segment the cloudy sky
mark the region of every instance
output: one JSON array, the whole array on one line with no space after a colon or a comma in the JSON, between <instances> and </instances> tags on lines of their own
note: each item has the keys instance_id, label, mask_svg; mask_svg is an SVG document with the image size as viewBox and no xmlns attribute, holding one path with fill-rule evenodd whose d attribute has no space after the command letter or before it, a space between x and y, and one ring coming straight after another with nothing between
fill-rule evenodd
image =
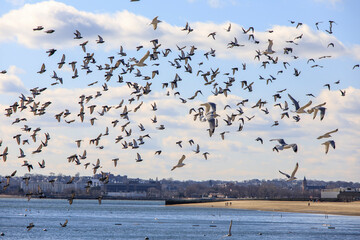
<instances>
[{"instance_id":1,"label":"cloudy sky","mask_svg":"<svg viewBox=\"0 0 360 240\"><path fill-rule=\"evenodd\" d=\"M0 153L8 148L7 161L1 161L0 175L7 175L16 170L20 176L28 172L23 160L33 165L32 173L47 174L52 173L93 175L93 164L100 158L101 171L141 178L171 178L181 180L200 180L217 179L222 180L271 179L284 177L277 170L291 173L297 161L300 165L296 177L310 179L360 181L360 106L360 68L355 66L360 63L360 32L355 30L360 19L357 11L360 7L360 1L322 0L289 1L193 0L172 1L157 0L123 1L47 1L1 0L0 19L0 99L1 112L0 121ZM206 102L216 103L218 124L212 137L208 134L209 123L193 119L195 112L189 113L190 108L197 110ZM320 121L320 114L308 113L296 113L288 94L298 101L301 107L311 101L306 111L325 103L325 117ZM290 149L272 151L278 142L269 140L282 138L289 144L296 143L299 149L296 153ZM20 104L22 94L26 99L26 107L6 116L9 107L16 103ZM150 83L150 92L139 96L129 83L135 83L143 87ZM123 144L135 141L139 144L139 136L150 135L137 149L123 148ZM79 166L67 160L70 155L83 155L84 149L88 153ZM145 61L146 66L130 68L148 52L152 54ZM182 155L186 156L184 167L170 171ZM330 148L326 155L323 143L329 140L335 141L336 149ZM51 137L40 153L33 153L45 140L45 132ZM274 53L265 56L264 52L268 47L268 39L272 40ZM81 112L80 96L88 97L83 103L84 121L77 115ZM39 109L49 102L42 115L35 115L30 109ZM58 122L54 116L67 110L71 113ZM321 134L338 129L330 138L317 139ZM94 55L86 70L84 62L87 53ZM70 62L75 62L79 77L75 77ZM157 16L159 21L156 31L150 23ZM111 78L106 79L107 65L113 69ZM158 40L157 46L158 58L154 57L154 39ZM129 120L120 117L126 105ZM98 145L90 144L90 139L95 139L101 134ZM225 122L232 113L235 117L230 126ZM34 98L31 89L44 89ZM63 68L57 67L64 53L65 59ZM74 39L76 29L81 33L82 39ZM46 168L40 168L38 163L44 159ZM259 100L266 103L260 107L254 107ZM175 89L170 83L180 78ZM86 42L86 54L79 44ZM119 158L117 168L113 164L113 158ZM126 56L118 55L121 45ZM190 99L198 89L203 93ZM112 107L102 115L103 106ZM37 127L36 142L31 137ZM136 162L137 152L144 161ZM99 34L105 43L97 43ZM202 75L208 73L208 85ZM20 133L20 145L14 138ZM46 71L38 74L44 63ZM57 51L48 57L50 48ZM154 103L158 106L156 112L151 108ZM140 131L139 124L145 126L145 131ZM239 46L229 47L236 40ZM124 138L117 143L115 139L120 136ZM76 144L76 140L82 140L79 148ZM192 45L197 49L190 55ZM288 110L282 110L279 105L283 108L288 103ZM114 67L118 60L122 61L118 67ZM54 71L62 83L54 78ZM90 106L94 106L94 112L90 114ZM295 77L295 68L301 73ZM20 147L26 156L20 156ZM244 34L251 26L254 30ZM165 130L159 130L160 125L164 125ZM85 170L84 163L91 163ZM260 136L264 144L256 140ZM238 103L247 99L243 106ZM157 123L151 122L156 115ZM245 81L251 88L242 85ZM289 117L280 117L287 112ZM42 30L34 31L40 25ZM25 131L25 125L32 130ZM115 108L123 101L122 107ZM200 150L196 154L197 143ZM208 151L207 160L203 156ZM276 93L281 97L275 100ZM160 149L162 154L155 155ZM220 134L224 132L224 141ZM179 67L172 66L179 62Z\"/></svg>"}]
</instances>

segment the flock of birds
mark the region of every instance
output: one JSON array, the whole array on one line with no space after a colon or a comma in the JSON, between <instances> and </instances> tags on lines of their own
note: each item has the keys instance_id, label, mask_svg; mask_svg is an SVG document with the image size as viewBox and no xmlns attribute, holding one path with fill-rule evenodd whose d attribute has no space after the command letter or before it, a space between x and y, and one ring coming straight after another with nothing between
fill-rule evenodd
<instances>
[{"instance_id":1,"label":"flock of birds","mask_svg":"<svg viewBox=\"0 0 360 240\"><path fill-rule=\"evenodd\" d=\"M34 118L47 114L47 108L54 103L50 101L43 102L37 101L38 96L44 94L49 87L64 84L67 80L58 75L56 71L60 71L67 64L71 67L73 79L90 74L96 69L104 73L104 79L100 89L91 95L80 95L77 103L79 111L75 113L65 109L53 116L58 123L71 124L75 122L80 123L88 121L93 125L110 111L117 111L119 118L109 122L105 130L89 140L89 145L93 145L100 150L104 148L101 140L108 135L111 129L121 124L121 134L115 138L115 144L120 143L123 149L138 149L145 143L145 139L152 139L142 123L136 123L140 134L135 138L131 126L135 123L131 119L132 115L145 106L143 98L147 95L151 94L153 81L160 73L156 67L160 65L159 58L168 58L169 67L175 70L183 69L187 74L196 74L193 69L192 58L197 52L197 48L193 45L186 51L186 46L182 47L177 46L177 56L173 59L169 59L174 49L162 49L158 39L151 40L152 48L146 51L141 59L129 57L121 45L117 57L109 55L107 63L99 64L96 60L95 53L88 52L87 45L90 40L82 41L83 37L79 30L75 30L73 38L79 45L85 54L81 63L74 60L67 60L65 53L61 56L56 69L47 69L46 62L42 64L36 73L41 74L52 72L52 83L45 87L37 87L30 89L31 94L27 96L20 94L19 100L5 109L5 116L14 119L12 123L18 125L28 120L20 114L25 111L32 113ZM210 139L217 132L221 117L227 126L238 124L237 131L242 131L246 122L251 120L256 116L246 116L243 110L246 104L251 104L247 98L236 104L236 111L225 117L218 114L216 102L205 102L196 107L189 108L189 113L195 121L204 122L204 131L208 131ZM203 62L199 62L196 76L203 79L204 89L209 88L214 96L223 95L227 97L233 86L240 86L245 91L254 92L254 82L241 81L237 83L235 75L239 70L246 70L246 63L242 63L242 69L235 65L230 72L222 73L228 80L222 85L221 69L202 69ZM22 132L12 137L19 147L19 154L17 158L23 160L22 167L26 167L29 173L34 169L33 163L25 159L28 154L41 154L51 141L50 133L44 131L39 127L24 125L20 128ZM282 112L280 118L293 118L295 122L299 122L303 115L312 115L314 120L319 115L320 121L324 119L326 111L326 102L314 106L312 100L302 106L289 92L287 96L294 107L290 106L286 100L282 104L276 101L282 98L286 89L277 91L274 95L274 108L279 107ZM254 59L259 61L264 69L270 64L280 65L281 69L276 74L280 74L289 69L290 64L284 61L280 64L281 53L273 51L274 41L269 38L266 49L256 51ZM127 85L131 93L128 99L120 99L119 105L110 105L98 106L95 101L112 88L107 84L111 81L121 85ZM199 96L203 94L203 89L197 90L190 98L183 97L177 89L183 79L177 72L173 80L161 83L166 95L178 97L180 104L187 104ZM86 169L90 166L94 175L103 166L99 157L95 163L85 162L87 158L86 148L81 154L72 154L67 157L68 162L77 165L83 165ZM277 143L272 150L277 152L292 149L295 153L299 150L297 142L288 144L283 138L269 140ZM283 54L287 55L293 52L292 44L297 45L301 44L301 38L306 37L302 34L292 39L287 40L290 46L285 48ZM268 101L260 99L250 108L259 109L261 113L270 114L267 107ZM249 44L259 44L253 27L249 27L246 31L243 27L243 34L248 35ZM5 163L8 159L9 148L0 140L1 156ZM294 180L300 164L296 163L294 171L290 174L279 171L289 182ZM335 141L331 139L323 142L326 155L331 148L335 149ZM185 166L186 155L184 153L170 171ZM204 62L216 56L216 49L203 53ZM156 126L155 130L162 131L166 129L165 124L156 125L158 120L155 114L151 121ZM47 34L52 34L56 31L52 29L44 30L44 26L38 26L33 29L34 33L43 31ZM227 44L228 48L244 47L236 38ZM188 142L190 146L195 146L194 153L200 154L200 145L190 138ZM150 75L145 75L140 71L150 65L155 68ZM318 139L329 139L338 129L322 134ZM106 184L109 180L110 173L101 172L101 181ZM156 16L150 24L155 31L161 22ZM57 49L50 49L46 52L52 61L56 56ZM6 177L7 181L2 186L4 190L9 186L11 177L15 176L16 171ZM267 79L261 76L259 78L269 84L277 78L272 75ZM189 34L194 31L187 22L185 27L181 30ZM83 145L84 139L74 139L74 143L79 149ZM96 44L106 44L106 39L98 35ZM325 32L332 34L334 21L329 21L329 28ZM155 113L158 109L157 102L152 102L150 108ZM143 162L142 156L137 152L135 162ZM38 162L39 168L46 168L46 160ZM216 32L212 32L207 36L216 41ZM293 76L298 77L302 72L294 68ZM101 84L96 81L88 84L88 88ZM128 80L134 78L143 80L144 84ZM30 153L24 147L36 144ZM116 168L119 158L110 159ZM38 193L27 193L28 198L36 194L42 194L40 187ZM184 142L180 140L175 143L182 149ZM219 133L223 140L229 131ZM210 152L203 152L204 159L208 159ZM155 150L155 155L160 155L163 150ZM231 32L231 23L224 31ZM255 140L263 144L263 139L259 137ZM70 205L75 197L73 194L69 199ZM24 177L24 181L28 184L30 177ZM280 121L275 121L272 126L278 126ZM226 105L224 109L232 109L231 105ZM35 225L31 224L27 227L29 231ZM296 28L301 28L302 23L297 23ZM341 96L345 96L345 91L340 90ZM309 59L308 63L315 62L315 59ZM334 47L334 43L329 43L328 47ZM66 227L68 220L60 226ZM137 51L141 50L144 46L138 46ZM318 59L328 58L332 56L323 56ZM315 98L311 93L307 96ZM312 68L320 66L313 64ZM331 88L328 83L325 87ZM102 200L99 196L99 205ZM356 64L353 68L360 67ZM2 73L7 74L5 69ZM133 101L137 106L132 105Z\"/></svg>"}]
</instances>

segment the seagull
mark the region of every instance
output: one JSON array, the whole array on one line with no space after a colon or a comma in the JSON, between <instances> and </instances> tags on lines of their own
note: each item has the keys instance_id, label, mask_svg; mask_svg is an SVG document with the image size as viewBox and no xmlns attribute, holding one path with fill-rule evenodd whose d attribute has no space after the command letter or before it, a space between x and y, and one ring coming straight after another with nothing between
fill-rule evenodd
<instances>
[{"instance_id":1,"label":"seagull","mask_svg":"<svg viewBox=\"0 0 360 240\"><path fill-rule=\"evenodd\" d=\"M81 34L77 29L76 32L73 34L75 35L74 39L81 39L82 38Z\"/></svg>"},{"instance_id":2,"label":"seagull","mask_svg":"<svg viewBox=\"0 0 360 240\"><path fill-rule=\"evenodd\" d=\"M115 158L111 160L114 162L114 167L118 166L117 165L117 160L118 162L119 158Z\"/></svg>"},{"instance_id":3,"label":"seagull","mask_svg":"<svg viewBox=\"0 0 360 240\"><path fill-rule=\"evenodd\" d=\"M205 106L205 121L208 121L210 130L209 131L211 137L213 133L214 133L216 125L215 120L216 117L220 115L216 114L216 104L212 102L208 102L208 103L201 104L201 106ZM210 110L211 107L211 112Z\"/></svg>"},{"instance_id":4,"label":"seagull","mask_svg":"<svg viewBox=\"0 0 360 240\"><path fill-rule=\"evenodd\" d=\"M335 130L328 132L316 138L318 139L327 138L331 137L331 135L329 135L338 131L338 129L335 129Z\"/></svg>"},{"instance_id":5,"label":"seagull","mask_svg":"<svg viewBox=\"0 0 360 240\"><path fill-rule=\"evenodd\" d=\"M62 227L66 227L68 222L67 218L63 224L61 222L60 225Z\"/></svg>"},{"instance_id":6,"label":"seagull","mask_svg":"<svg viewBox=\"0 0 360 240\"><path fill-rule=\"evenodd\" d=\"M33 28L33 31L40 31L44 29L44 27L42 26L38 26L35 28Z\"/></svg>"},{"instance_id":7,"label":"seagull","mask_svg":"<svg viewBox=\"0 0 360 240\"><path fill-rule=\"evenodd\" d=\"M276 52L272 50L273 42L273 40L268 39L268 44L269 42L267 50L264 51L263 54L272 54Z\"/></svg>"},{"instance_id":8,"label":"seagull","mask_svg":"<svg viewBox=\"0 0 360 240\"><path fill-rule=\"evenodd\" d=\"M263 144L263 139L259 137L254 140L258 141L262 142L260 143Z\"/></svg>"},{"instance_id":9,"label":"seagull","mask_svg":"<svg viewBox=\"0 0 360 240\"><path fill-rule=\"evenodd\" d=\"M99 34L98 36L98 40L95 41L99 44L100 44L105 42L101 36Z\"/></svg>"},{"instance_id":10,"label":"seagull","mask_svg":"<svg viewBox=\"0 0 360 240\"><path fill-rule=\"evenodd\" d=\"M3 157L3 161L6 162L8 153L8 147L6 147L3 152L4 153L0 154L0 157Z\"/></svg>"},{"instance_id":11,"label":"seagull","mask_svg":"<svg viewBox=\"0 0 360 240\"><path fill-rule=\"evenodd\" d=\"M157 24L161 22L161 20L158 20L158 16L156 16L156 17L152 19L152 22L148 25L153 25L153 29L156 30L157 28Z\"/></svg>"},{"instance_id":12,"label":"seagull","mask_svg":"<svg viewBox=\"0 0 360 240\"><path fill-rule=\"evenodd\" d=\"M139 61L135 64L133 65L140 67L147 66L144 62L149 56L150 55L150 51L146 51L148 52L139 60L141 61Z\"/></svg>"},{"instance_id":13,"label":"seagull","mask_svg":"<svg viewBox=\"0 0 360 240\"><path fill-rule=\"evenodd\" d=\"M23 150L20 148L19 147L20 154L21 155L17 157L19 158L23 158L27 155L25 155Z\"/></svg>"},{"instance_id":14,"label":"seagull","mask_svg":"<svg viewBox=\"0 0 360 240\"><path fill-rule=\"evenodd\" d=\"M295 177L295 175L298 169L298 163L296 163L296 165L292 173L291 172L291 176L283 172L282 172L279 170L280 173L284 175L288 178L287 181L292 181L298 178Z\"/></svg>"},{"instance_id":15,"label":"seagull","mask_svg":"<svg viewBox=\"0 0 360 240\"><path fill-rule=\"evenodd\" d=\"M140 155L141 154L137 153L137 157L136 160L135 158L136 162L140 162L143 161L143 160Z\"/></svg>"},{"instance_id":16,"label":"seagull","mask_svg":"<svg viewBox=\"0 0 360 240\"><path fill-rule=\"evenodd\" d=\"M309 107L312 103L311 99L307 104L303 105L305 106L300 107L299 102L293 98L289 93L288 95L290 99L293 103L295 107L295 112L298 113L306 113L305 110L305 108Z\"/></svg>"},{"instance_id":17,"label":"seagull","mask_svg":"<svg viewBox=\"0 0 360 240\"><path fill-rule=\"evenodd\" d=\"M40 167L41 168L45 168L45 162L43 159L41 163L39 161L38 163Z\"/></svg>"},{"instance_id":18,"label":"seagull","mask_svg":"<svg viewBox=\"0 0 360 240\"><path fill-rule=\"evenodd\" d=\"M82 48L83 52L87 53L86 52L86 44L89 42L87 41L84 42L80 44L79 44Z\"/></svg>"},{"instance_id":19,"label":"seagull","mask_svg":"<svg viewBox=\"0 0 360 240\"><path fill-rule=\"evenodd\" d=\"M229 23L229 25L225 30L228 32L230 32L231 28L231 23Z\"/></svg>"},{"instance_id":20,"label":"seagull","mask_svg":"<svg viewBox=\"0 0 360 240\"><path fill-rule=\"evenodd\" d=\"M298 149L297 144L293 143L295 144L288 144L282 139L272 139L269 141L278 141L280 145L276 145L273 149L273 151L276 150L276 151L292 148L295 153L296 153Z\"/></svg>"},{"instance_id":21,"label":"seagull","mask_svg":"<svg viewBox=\"0 0 360 240\"><path fill-rule=\"evenodd\" d=\"M329 149L329 145L330 145L334 148L332 149L335 149L335 141L331 140L329 140L321 144L324 145L325 145L325 154L327 154Z\"/></svg>"},{"instance_id":22,"label":"seagull","mask_svg":"<svg viewBox=\"0 0 360 240\"><path fill-rule=\"evenodd\" d=\"M177 141L176 144L179 145L180 148L182 148L182 144L181 146L182 141L180 140L181 141Z\"/></svg>"},{"instance_id":23,"label":"seagull","mask_svg":"<svg viewBox=\"0 0 360 240\"><path fill-rule=\"evenodd\" d=\"M221 133L220 134L223 141L225 137L225 133L229 133L229 131L225 131Z\"/></svg>"},{"instance_id":24,"label":"seagull","mask_svg":"<svg viewBox=\"0 0 360 240\"><path fill-rule=\"evenodd\" d=\"M325 115L326 108L324 107L317 106L310 110L308 110L308 113L312 113L312 112L314 113L313 118L314 120L315 118L316 117L318 112L320 111L320 120L324 120L323 119Z\"/></svg>"},{"instance_id":25,"label":"seagull","mask_svg":"<svg viewBox=\"0 0 360 240\"><path fill-rule=\"evenodd\" d=\"M96 165L92 164L94 165L93 169L93 173L96 174L97 169L100 168L100 159L97 159Z\"/></svg>"},{"instance_id":26,"label":"seagull","mask_svg":"<svg viewBox=\"0 0 360 240\"><path fill-rule=\"evenodd\" d=\"M36 72L40 74L41 74L45 72L46 71L44 62L41 67L40 71Z\"/></svg>"},{"instance_id":27,"label":"seagull","mask_svg":"<svg viewBox=\"0 0 360 240\"><path fill-rule=\"evenodd\" d=\"M199 153L200 152L200 148L198 143L196 149L197 150L193 150L194 153Z\"/></svg>"},{"instance_id":28,"label":"seagull","mask_svg":"<svg viewBox=\"0 0 360 240\"><path fill-rule=\"evenodd\" d=\"M184 166L185 164L182 162L185 160L186 156L184 155L182 155L182 156L179 160L177 164L178 165L172 166L174 167L170 170L172 171L176 168L179 168Z\"/></svg>"},{"instance_id":29,"label":"seagull","mask_svg":"<svg viewBox=\"0 0 360 240\"><path fill-rule=\"evenodd\" d=\"M32 229L35 225L32 223L31 223L26 227L28 231Z\"/></svg>"}]
</instances>

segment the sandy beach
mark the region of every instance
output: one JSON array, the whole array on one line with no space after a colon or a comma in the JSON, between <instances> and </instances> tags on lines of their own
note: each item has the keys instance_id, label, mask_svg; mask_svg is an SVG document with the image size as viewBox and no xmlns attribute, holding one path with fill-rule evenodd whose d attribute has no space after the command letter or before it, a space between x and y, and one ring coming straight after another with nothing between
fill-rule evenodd
<instances>
[{"instance_id":1,"label":"sandy beach","mask_svg":"<svg viewBox=\"0 0 360 240\"><path fill-rule=\"evenodd\" d=\"M194 203L174 205L172 206L193 207L203 207L226 208L240 209L253 210L268 211L285 212L290 212L324 214L345 215L356 216L360 216L360 201L354 202L319 202L297 201L277 201L255 200L236 200L238 201L233 201L198 203Z\"/></svg>"}]
</instances>

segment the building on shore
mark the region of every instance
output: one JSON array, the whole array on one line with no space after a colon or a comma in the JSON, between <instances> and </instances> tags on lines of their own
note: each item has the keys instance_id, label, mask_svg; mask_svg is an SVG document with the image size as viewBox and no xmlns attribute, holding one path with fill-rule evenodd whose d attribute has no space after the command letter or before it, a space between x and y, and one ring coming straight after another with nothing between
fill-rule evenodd
<instances>
[{"instance_id":1,"label":"building on shore","mask_svg":"<svg viewBox=\"0 0 360 240\"><path fill-rule=\"evenodd\" d=\"M345 202L351 201L360 200L360 189L358 188L352 188L346 187L348 188L339 187L341 188L326 189L322 189L321 192L321 199L323 200L342 201L347 201Z\"/></svg>"},{"instance_id":2,"label":"building on shore","mask_svg":"<svg viewBox=\"0 0 360 240\"><path fill-rule=\"evenodd\" d=\"M142 182L134 180L126 183L109 183L103 186L102 190L107 196L112 197L135 198L160 198L161 196L161 183L158 181L154 181Z\"/></svg>"},{"instance_id":3,"label":"building on shore","mask_svg":"<svg viewBox=\"0 0 360 240\"><path fill-rule=\"evenodd\" d=\"M315 190L319 190L326 189L326 186L324 185L308 185L306 177L304 177L302 184L302 188L303 192L306 191L310 191L310 190L314 191Z\"/></svg>"}]
</instances>

